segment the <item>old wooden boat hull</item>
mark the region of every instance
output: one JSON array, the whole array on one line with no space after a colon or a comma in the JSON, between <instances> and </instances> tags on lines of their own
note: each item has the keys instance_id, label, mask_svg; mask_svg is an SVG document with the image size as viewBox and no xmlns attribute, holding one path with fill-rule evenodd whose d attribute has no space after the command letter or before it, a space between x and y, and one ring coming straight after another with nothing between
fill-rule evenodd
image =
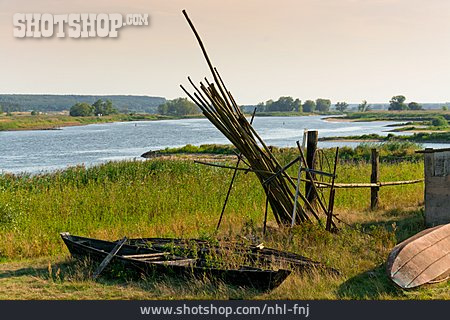
<instances>
[{"instance_id":1,"label":"old wooden boat hull","mask_svg":"<svg viewBox=\"0 0 450 320\"><path fill-rule=\"evenodd\" d=\"M179 277L184 277L207 278L213 281L220 281L229 285L244 287L248 287L263 291L273 289L280 285L289 275L291 271L282 269L278 270L264 270L257 268L243 266L237 269L224 269L204 267L195 259L180 257L158 249L151 249L128 244L124 244L112 259L110 264L110 268L119 265L124 267L128 270L147 275L165 275ZM102 262L108 254L115 247L116 243L107 241L76 236L71 235L67 233L62 233L61 236L69 251L74 258L83 259L87 258L98 263ZM153 257L159 254L165 257L165 259L156 260L148 257Z\"/></svg>"},{"instance_id":2,"label":"old wooden boat hull","mask_svg":"<svg viewBox=\"0 0 450 320\"><path fill-rule=\"evenodd\" d=\"M388 257L386 267L388 275L394 282L402 288L407 289L413 288L425 284L438 282L447 280L450 275L450 224L446 224L424 230L419 233L395 246Z\"/></svg>"},{"instance_id":3,"label":"old wooden boat hull","mask_svg":"<svg viewBox=\"0 0 450 320\"><path fill-rule=\"evenodd\" d=\"M207 241L198 239L161 238L137 238L135 239L128 239L127 243L138 246L161 250L172 247L187 253L187 256L203 257L213 253L220 254L231 250L235 254L242 254L251 264L256 262L262 265L269 266L275 265L282 266L291 270L300 271L306 271L312 269L323 269L336 274L340 274L337 270L326 266L321 263L295 253L269 248L259 245L246 245L229 242L222 242L219 244L213 244ZM189 252L191 248L196 248L195 252Z\"/></svg>"}]
</instances>

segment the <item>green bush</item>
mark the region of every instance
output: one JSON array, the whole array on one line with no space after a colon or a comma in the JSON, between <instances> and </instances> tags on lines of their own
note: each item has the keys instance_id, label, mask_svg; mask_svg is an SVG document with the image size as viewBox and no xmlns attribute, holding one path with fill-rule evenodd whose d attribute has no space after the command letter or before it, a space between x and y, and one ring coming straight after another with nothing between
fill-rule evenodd
<instances>
[{"instance_id":1,"label":"green bush","mask_svg":"<svg viewBox=\"0 0 450 320\"><path fill-rule=\"evenodd\" d=\"M432 125L436 127L447 127L448 125L448 123L446 119L445 118L441 116L436 116L438 117L433 118L431 122Z\"/></svg>"}]
</instances>

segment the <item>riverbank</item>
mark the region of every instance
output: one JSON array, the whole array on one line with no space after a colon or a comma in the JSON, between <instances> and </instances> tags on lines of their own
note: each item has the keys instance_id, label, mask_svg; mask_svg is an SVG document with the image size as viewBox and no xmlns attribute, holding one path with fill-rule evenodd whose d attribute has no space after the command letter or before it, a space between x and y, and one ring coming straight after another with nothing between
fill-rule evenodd
<instances>
[{"instance_id":1,"label":"riverbank","mask_svg":"<svg viewBox=\"0 0 450 320\"><path fill-rule=\"evenodd\" d=\"M177 148L168 148L157 150L151 150L141 155L141 157L151 159L187 159L196 160L205 158L211 160L235 159L238 151L233 145L211 144L205 144L200 146L188 145ZM377 147L380 153L380 160L387 162L394 160L397 162L402 161L419 161L423 159L423 155L415 152L422 149L421 145L406 141L387 141ZM339 158L344 161L357 162L366 161L370 161L371 155L372 144L362 143L355 148L347 147L341 147L339 153ZM271 146L272 151L277 154L282 155L288 159L298 152L297 148L289 147L280 148L280 147ZM323 154L331 159L334 156L335 148L326 148L322 150ZM352 141L363 142L379 142L375 139L368 139L363 141L356 139Z\"/></svg>"},{"instance_id":2,"label":"riverbank","mask_svg":"<svg viewBox=\"0 0 450 320\"><path fill-rule=\"evenodd\" d=\"M98 116L80 117L74 117L62 114L47 114L31 115L28 113L13 113L12 115L0 114L0 131L40 130L57 130L63 127L74 126L80 126L92 124L135 121L145 121L168 120L177 119L198 118L202 117L201 115L191 116L169 116L153 114L117 114L106 116L96 117Z\"/></svg>"},{"instance_id":3,"label":"riverbank","mask_svg":"<svg viewBox=\"0 0 450 320\"><path fill-rule=\"evenodd\" d=\"M63 113L55 113L32 115L28 112L16 112L10 115L5 114L0 114L0 131L37 130L57 130L63 127L116 122L169 120L204 118L202 114L183 116L172 116L153 114L118 114L99 117L95 116L85 117L73 117ZM450 128L438 128L430 126L430 121L438 115L450 119L450 112L431 112L425 111L416 113L380 112L352 113L336 116L336 112L316 113L278 112L260 112L256 113L256 117L295 117L324 116L328 115L331 116L322 119L327 122L362 122L385 121L407 121L402 124L396 124L392 132L402 131L419 132L450 131Z\"/></svg>"},{"instance_id":4,"label":"riverbank","mask_svg":"<svg viewBox=\"0 0 450 320\"><path fill-rule=\"evenodd\" d=\"M430 121L437 117L441 116L450 121L450 111L430 110L421 110L419 111L380 111L358 112L348 112L338 117L328 117L323 120L330 121L356 121L360 122L379 121L415 121L417 122Z\"/></svg>"},{"instance_id":5,"label":"riverbank","mask_svg":"<svg viewBox=\"0 0 450 320\"><path fill-rule=\"evenodd\" d=\"M123 299L449 299L448 284L444 283L406 291L397 288L386 276L384 266L388 253L399 242L423 229L423 184L386 187L380 190L380 206L378 211L370 211L370 189L340 189L336 192L335 213L350 226L339 224L340 231L334 234L324 231L322 227L310 224L295 227L292 232L278 228L270 212L268 235L262 237L262 223L264 216L265 195L255 174L238 173L219 232L215 230L232 172L228 170L199 165L188 161L152 159L147 161L113 162L87 169L80 166L49 174L34 175L0 175L0 299ZM340 276L324 272L294 273L279 287L268 294L224 285L216 285L204 280L183 280L156 276L138 280L123 278L116 279L103 276L97 281L92 280L84 265L73 262L58 234L64 231L81 235L111 240L123 237L193 237L207 239L225 238L238 241L244 236L251 238L256 237L266 246L298 253L340 270ZM423 177L423 162L408 161L400 163L380 163L380 181L386 181L418 179ZM341 161L337 170L338 182L346 183L366 181L371 174L370 163L363 161L358 163ZM283 156L283 162L290 161L295 154L287 154L283 151L277 157ZM295 168L290 168L288 174L295 175Z\"/></svg>"},{"instance_id":6,"label":"riverbank","mask_svg":"<svg viewBox=\"0 0 450 320\"><path fill-rule=\"evenodd\" d=\"M387 136L383 136L376 134L367 134L356 136L347 136L325 137L320 137L318 141L342 141L353 142L357 141L366 142L385 142L404 141L418 143L450 143L450 131L442 132L438 131L430 132L415 132L411 135L398 135L388 134Z\"/></svg>"},{"instance_id":7,"label":"riverbank","mask_svg":"<svg viewBox=\"0 0 450 320\"><path fill-rule=\"evenodd\" d=\"M154 114L117 114L99 117L95 116L83 117L74 117L61 113L55 113L32 115L28 112L15 112L10 115L4 114L0 114L0 131L40 130L57 130L63 127L76 126L80 126L93 124L119 122L138 121L176 120L183 119L196 119L205 118L202 114L179 116L174 116ZM335 113L323 113L319 114L311 113L283 112L262 112L256 114L256 117L296 117L320 115L330 115ZM246 114L249 118L252 114Z\"/></svg>"}]
</instances>

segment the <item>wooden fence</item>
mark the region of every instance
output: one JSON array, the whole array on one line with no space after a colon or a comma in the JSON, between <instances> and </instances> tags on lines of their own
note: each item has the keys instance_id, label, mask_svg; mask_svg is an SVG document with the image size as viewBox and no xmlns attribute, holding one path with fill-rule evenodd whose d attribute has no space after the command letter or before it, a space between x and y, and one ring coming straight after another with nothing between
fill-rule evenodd
<instances>
[{"instance_id":1,"label":"wooden fence","mask_svg":"<svg viewBox=\"0 0 450 320\"><path fill-rule=\"evenodd\" d=\"M379 151L375 147L371 151L371 170L370 183L334 183L334 184L316 181L315 183L318 188L331 188L333 184L333 188L371 188L371 205L370 203L371 210L377 209L379 201L379 189L382 187L403 185L420 183L424 181L424 179L422 179L399 181L381 182L379 181L380 163ZM315 162L313 155L317 154L317 145L318 131L308 131L307 155L309 156L308 162L310 169L314 170ZM312 201L318 196L310 186L311 183L309 179L306 184L306 193ZM310 138L313 141L310 143Z\"/></svg>"}]
</instances>

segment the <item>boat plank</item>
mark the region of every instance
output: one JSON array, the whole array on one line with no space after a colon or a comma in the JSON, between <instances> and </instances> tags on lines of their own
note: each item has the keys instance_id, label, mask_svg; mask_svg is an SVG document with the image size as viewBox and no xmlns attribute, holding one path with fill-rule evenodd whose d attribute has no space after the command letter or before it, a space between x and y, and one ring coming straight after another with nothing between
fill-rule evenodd
<instances>
[{"instance_id":1,"label":"boat plank","mask_svg":"<svg viewBox=\"0 0 450 320\"><path fill-rule=\"evenodd\" d=\"M135 259L146 258L159 257L166 256L170 254L169 252L162 252L160 253L149 253L143 254L127 255L123 255L124 258L131 258Z\"/></svg>"},{"instance_id":2,"label":"boat plank","mask_svg":"<svg viewBox=\"0 0 450 320\"><path fill-rule=\"evenodd\" d=\"M450 224L429 228L421 232L397 245L391 252L388 258L387 265L387 271L392 280L401 287L406 289L413 288L428 283L446 280L450 274Z\"/></svg>"},{"instance_id":3,"label":"boat plank","mask_svg":"<svg viewBox=\"0 0 450 320\"><path fill-rule=\"evenodd\" d=\"M437 233L432 233L419 239L414 242L414 246L408 246L404 251L401 256L399 256L394 263L392 267L392 271L394 274L400 270L412 260L419 256L424 255L428 256L431 255L432 257L435 252L434 247L440 247L440 242L450 240L450 234L446 235L442 233L436 234Z\"/></svg>"}]
</instances>

